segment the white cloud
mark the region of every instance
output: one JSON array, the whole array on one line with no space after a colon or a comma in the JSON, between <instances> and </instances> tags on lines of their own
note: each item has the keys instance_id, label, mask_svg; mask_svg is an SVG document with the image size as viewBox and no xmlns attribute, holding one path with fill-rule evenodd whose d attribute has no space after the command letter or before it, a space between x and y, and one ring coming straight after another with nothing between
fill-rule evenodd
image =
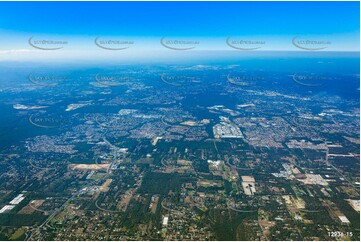
<instances>
[{"instance_id":1,"label":"white cloud","mask_svg":"<svg viewBox=\"0 0 361 242\"><path fill-rule=\"evenodd\" d=\"M0 50L0 55L4 54L5 56L5 54L8 55L15 55L34 52L36 50L26 49L11 49L9 50Z\"/></svg>"}]
</instances>

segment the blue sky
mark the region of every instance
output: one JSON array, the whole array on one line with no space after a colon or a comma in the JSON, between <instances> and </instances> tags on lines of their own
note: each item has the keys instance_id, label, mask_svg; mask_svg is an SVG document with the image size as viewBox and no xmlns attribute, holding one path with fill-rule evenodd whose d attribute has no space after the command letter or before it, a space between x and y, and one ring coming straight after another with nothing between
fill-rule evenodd
<instances>
[{"instance_id":1,"label":"blue sky","mask_svg":"<svg viewBox=\"0 0 361 242\"><path fill-rule=\"evenodd\" d=\"M226 50L230 48L224 43L226 38L232 36L250 40L261 40L267 42L261 49L266 50L299 50L292 45L291 40L295 37L316 40L326 40L332 42L326 50L345 51L359 51L359 2L0 2L0 33L2 37L0 41L0 53L10 55L24 53L28 50L35 51L28 43L29 37L65 40L69 43L60 52L64 55L81 55L80 51L86 51L94 49L94 38L101 36L105 38L118 38L136 41L134 47L157 51L160 47L159 40L162 36L177 37L200 41L198 50Z\"/></svg>"}]
</instances>

